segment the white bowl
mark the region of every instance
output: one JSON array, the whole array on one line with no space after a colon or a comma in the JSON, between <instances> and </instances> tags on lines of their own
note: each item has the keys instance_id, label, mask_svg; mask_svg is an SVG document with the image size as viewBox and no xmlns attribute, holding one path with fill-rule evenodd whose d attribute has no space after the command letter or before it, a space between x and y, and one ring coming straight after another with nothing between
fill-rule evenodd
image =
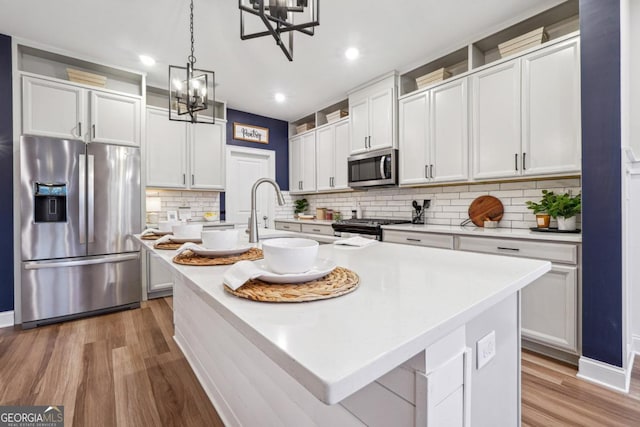
<instances>
[{"instance_id":1,"label":"white bowl","mask_svg":"<svg viewBox=\"0 0 640 427\"><path fill-rule=\"evenodd\" d=\"M215 212L205 212L203 215L203 219L206 221L217 221L218 219L218 214Z\"/></svg>"},{"instance_id":2,"label":"white bowl","mask_svg":"<svg viewBox=\"0 0 640 427\"><path fill-rule=\"evenodd\" d=\"M316 259L319 245L317 241L309 239L297 238L276 238L262 241L262 249L264 253L264 258L268 266L274 273L281 274L292 274L303 273L311 269Z\"/></svg>"},{"instance_id":3,"label":"white bowl","mask_svg":"<svg viewBox=\"0 0 640 427\"><path fill-rule=\"evenodd\" d=\"M158 224L158 229L162 232L171 232L172 230L172 226L175 225L179 225L180 223L176 221L159 221Z\"/></svg>"},{"instance_id":4,"label":"white bowl","mask_svg":"<svg viewBox=\"0 0 640 427\"><path fill-rule=\"evenodd\" d=\"M202 239L202 243L205 248L212 250L225 250L237 248L239 234L237 229L230 229L228 230L220 230L202 231L201 235Z\"/></svg>"},{"instance_id":5,"label":"white bowl","mask_svg":"<svg viewBox=\"0 0 640 427\"><path fill-rule=\"evenodd\" d=\"M173 225L172 228L173 236L177 238L188 239L199 239L202 231L202 224L180 224L178 225Z\"/></svg>"}]
</instances>

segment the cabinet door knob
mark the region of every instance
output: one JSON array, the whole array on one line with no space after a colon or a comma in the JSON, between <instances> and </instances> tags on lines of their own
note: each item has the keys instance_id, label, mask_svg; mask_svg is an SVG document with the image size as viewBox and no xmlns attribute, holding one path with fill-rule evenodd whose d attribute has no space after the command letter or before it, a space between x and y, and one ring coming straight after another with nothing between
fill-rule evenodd
<instances>
[{"instance_id":1,"label":"cabinet door knob","mask_svg":"<svg viewBox=\"0 0 640 427\"><path fill-rule=\"evenodd\" d=\"M518 171L518 155L516 152L515 157L515 170Z\"/></svg>"},{"instance_id":2,"label":"cabinet door knob","mask_svg":"<svg viewBox=\"0 0 640 427\"><path fill-rule=\"evenodd\" d=\"M425 171L424 169L425 179L428 179L429 178L429 174L428 169L429 171L429 165L425 165Z\"/></svg>"},{"instance_id":3,"label":"cabinet door knob","mask_svg":"<svg viewBox=\"0 0 640 427\"><path fill-rule=\"evenodd\" d=\"M186 174L183 174L183 185L186 185Z\"/></svg>"},{"instance_id":4,"label":"cabinet door knob","mask_svg":"<svg viewBox=\"0 0 640 427\"><path fill-rule=\"evenodd\" d=\"M526 170L526 153L523 152L522 157L522 169L523 171Z\"/></svg>"},{"instance_id":5,"label":"cabinet door knob","mask_svg":"<svg viewBox=\"0 0 640 427\"><path fill-rule=\"evenodd\" d=\"M191 185L195 185L195 176L196 175L192 174Z\"/></svg>"},{"instance_id":6,"label":"cabinet door knob","mask_svg":"<svg viewBox=\"0 0 640 427\"><path fill-rule=\"evenodd\" d=\"M430 178L434 179L432 178L434 178L433 173L433 164L431 164L430 167Z\"/></svg>"},{"instance_id":7,"label":"cabinet door knob","mask_svg":"<svg viewBox=\"0 0 640 427\"><path fill-rule=\"evenodd\" d=\"M78 122L78 132L80 138L82 135L82 123L80 122Z\"/></svg>"},{"instance_id":8,"label":"cabinet door knob","mask_svg":"<svg viewBox=\"0 0 640 427\"><path fill-rule=\"evenodd\" d=\"M94 123L92 126L92 139L95 139L96 135L96 127Z\"/></svg>"}]
</instances>

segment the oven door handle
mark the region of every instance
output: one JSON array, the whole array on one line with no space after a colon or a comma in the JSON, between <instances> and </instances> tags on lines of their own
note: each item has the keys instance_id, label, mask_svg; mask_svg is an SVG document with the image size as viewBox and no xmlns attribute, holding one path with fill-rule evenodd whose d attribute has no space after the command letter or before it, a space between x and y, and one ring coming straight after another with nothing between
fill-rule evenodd
<instances>
[{"instance_id":1,"label":"oven door handle","mask_svg":"<svg viewBox=\"0 0 640 427\"><path fill-rule=\"evenodd\" d=\"M379 166L380 170L381 178L386 179L388 179L385 173L384 166L386 155L382 155L380 159L380 164Z\"/></svg>"}]
</instances>

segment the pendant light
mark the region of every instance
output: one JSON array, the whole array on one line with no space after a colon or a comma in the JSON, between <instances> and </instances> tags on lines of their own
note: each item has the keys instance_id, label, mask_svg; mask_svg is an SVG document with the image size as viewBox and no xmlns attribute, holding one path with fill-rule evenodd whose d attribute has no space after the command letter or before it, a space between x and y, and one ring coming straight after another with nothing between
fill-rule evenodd
<instances>
[{"instance_id":1,"label":"pendant light","mask_svg":"<svg viewBox=\"0 0 640 427\"><path fill-rule=\"evenodd\" d=\"M169 65L169 120L184 121L194 123L214 123L214 113L203 113L208 110L213 111L213 103L215 99L215 72L195 68L196 59L194 52L193 0L190 1L190 44L191 50L186 67L175 66Z\"/></svg>"},{"instance_id":2,"label":"pendant light","mask_svg":"<svg viewBox=\"0 0 640 427\"><path fill-rule=\"evenodd\" d=\"M310 36L314 36L314 27L319 25L319 0L239 0L241 39L246 40L266 36L272 36L289 61L293 61L293 32L297 31ZM261 22L266 26L267 30L249 34L245 33L245 13L259 17ZM306 22L294 23L294 16L306 18ZM288 33L288 42L286 46L282 39L282 35Z\"/></svg>"}]
</instances>

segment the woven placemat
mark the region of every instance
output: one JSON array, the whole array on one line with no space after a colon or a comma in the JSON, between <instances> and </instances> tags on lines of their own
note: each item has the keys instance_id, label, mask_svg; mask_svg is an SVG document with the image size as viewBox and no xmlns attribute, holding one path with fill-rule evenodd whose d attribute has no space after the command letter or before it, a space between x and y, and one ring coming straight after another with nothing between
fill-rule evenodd
<instances>
[{"instance_id":1,"label":"woven placemat","mask_svg":"<svg viewBox=\"0 0 640 427\"><path fill-rule=\"evenodd\" d=\"M160 235L150 234L148 234L140 237L142 238L140 239L145 240L156 240L163 236Z\"/></svg>"},{"instance_id":2,"label":"woven placemat","mask_svg":"<svg viewBox=\"0 0 640 427\"><path fill-rule=\"evenodd\" d=\"M255 279L249 281L235 291L224 284L224 289L228 292L239 297L262 302L303 302L333 298L347 294L354 291L359 285L359 276L354 272L348 269L341 267L336 267L333 271L323 278L308 282L296 284L272 284Z\"/></svg>"},{"instance_id":3,"label":"woven placemat","mask_svg":"<svg viewBox=\"0 0 640 427\"><path fill-rule=\"evenodd\" d=\"M173 258L173 262L178 264L194 266L209 266L230 265L243 260L251 261L258 260L263 258L263 253L262 249L252 248L241 254L217 257L207 257L196 254L189 250L187 250L177 255Z\"/></svg>"},{"instance_id":4,"label":"woven placemat","mask_svg":"<svg viewBox=\"0 0 640 427\"><path fill-rule=\"evenodd\" d=\"M154 248L162 250L174 250L179 249L182 245L182 243L176 243L172 242L168 241L170 242L166 242L158 243L154 244Z\"/></svg>"}]
</instances>

